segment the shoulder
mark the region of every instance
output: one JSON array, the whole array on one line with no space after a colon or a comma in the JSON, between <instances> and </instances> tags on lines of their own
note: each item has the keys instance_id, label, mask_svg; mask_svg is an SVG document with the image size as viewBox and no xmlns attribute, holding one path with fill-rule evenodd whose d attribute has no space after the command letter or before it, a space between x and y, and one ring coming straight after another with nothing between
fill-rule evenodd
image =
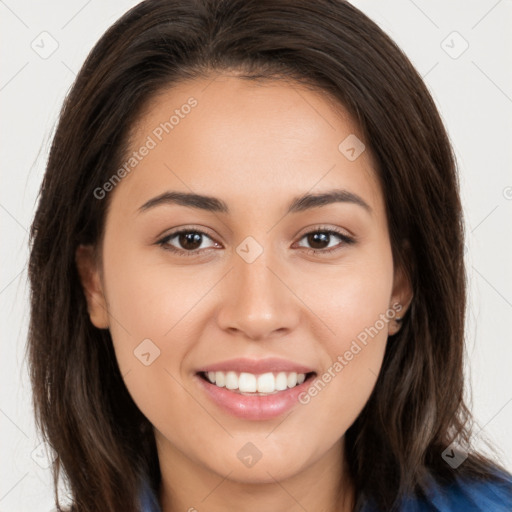
<instances>
[{"instance_id":1,"label":"shoulder","mask_svg":"<svg viewBox=\"0 0 512 512\"><path fill-rule=\"evenodd\" d=\"M398 512L512 512L512 475L508 473L497 472L490 475L489 479L480 479L465 477L457 477L453 483L444 485L432 480L428 487L425 498L406 497L402 502ZM371 502L361 509L361 512L380 512Z\"/></svg>"},{"instance_id":2,"label":"shoulder","mask_svg":"<svg viewBox=\"0 0 512 512\"><path fill-rule=\"evenodd\" d=\"M508 473L497 472L488 479L456 478L455 482L449 485L434 484L428 489L427 499L422 501L418 506L404 509L404 512L414 511L421 512L454 512L458 511L473 512L512 512L512 475Z\"/></svg>"}]
</instances>

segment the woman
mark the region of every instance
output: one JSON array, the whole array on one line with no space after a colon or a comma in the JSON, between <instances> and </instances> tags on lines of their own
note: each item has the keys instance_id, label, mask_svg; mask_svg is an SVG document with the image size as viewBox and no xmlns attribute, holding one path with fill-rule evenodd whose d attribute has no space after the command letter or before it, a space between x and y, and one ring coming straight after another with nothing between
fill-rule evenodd
<instances>
[{"instance_id":1,"label":"woman","mask_svg":"<svg viewBox=\"0 0 512 512\"><path fill-rule=\"evenodd\" d=\"M32 291L30 350L35 407L44 434L57 453L55 477L62 471L72 492L72 511L268 510L272 511L509 510L512 503L512 479L505 470L470 447L470 414L463 401L463 335L465 304L462 218L454 159L447 136L430 94L406 57L375 24L347 2L200 0L192 2L149 0L137 5L110 28L89 55L65 103L55 135L33 227L30 272Z\"/></svg>"}]
</instances>

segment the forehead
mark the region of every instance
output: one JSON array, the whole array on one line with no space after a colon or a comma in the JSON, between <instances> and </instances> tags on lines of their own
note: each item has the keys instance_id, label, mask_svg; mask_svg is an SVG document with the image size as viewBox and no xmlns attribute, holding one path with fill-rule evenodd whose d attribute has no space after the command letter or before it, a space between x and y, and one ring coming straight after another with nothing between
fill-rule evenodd
<instances>
[{"instance_id":1,"label":"forehead","mask_svg":"<svg viewBox=\"0 0 512 512\"><path fill-rule=\"evenodd\" d=\"M367 147L362 153L364 137L348 113L320 91L313 91L298 84L280 81L253 82L230 75L217 75L213 77L180 83L161 92L150 100L132 130L126 162L132 157L130 170L121 187L139 203L166 188L205 193L212 196L238 198L266 208L270 202L288 200L282 193L288 190L287 196L341 186L356 189L378 208L382 201L371 154Z\"/></svg>"}]
</instances>

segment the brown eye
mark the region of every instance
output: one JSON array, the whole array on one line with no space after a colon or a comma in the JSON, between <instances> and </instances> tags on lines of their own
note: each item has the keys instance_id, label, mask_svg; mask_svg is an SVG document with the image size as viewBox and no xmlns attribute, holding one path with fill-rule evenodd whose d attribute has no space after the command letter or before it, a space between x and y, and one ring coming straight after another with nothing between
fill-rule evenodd
<instances>
[{"instance_id":1,"label":"brown eye","mask_svg":"<svg viewBox=\"0 0 512 512\"><path fill-rule=\"evenodd\" d=\"M350 237L343 233L330 229L329 230L321 229L322 230L313 231L306 234L300 240L305 240L307 245L303 245L299 244L299 247L303 247L310 252L317 254L326 254L343 248L344 246L355 243L355 239Z\"/></svg>"},{"instance_id":2,"label":"brown eye","mask_svg":"<svg viewBox=\"0 0 512 512\"><path fill-rule=\"evenodd\" d=\"M187 250L195 250L199 248L201 244L202 240L202 234L195 232L188 233L182 233L178 234L178 242L181 247Z\"/></svg>"},{"instance_id":3,"label":"brown eye","mask_svg":"<svg viewBox=\"0 0 512 512\"><path fill-rule=\"evenodd\" d=\"M317 232L306 235L308 242L313 249L323 249L327 247L329 243L331 236L328 232Z\"/></svg>"},{"instance_id":4,"label":"brown eye","mask_svg":"<svg viewBox=\"0 0 512 512\"><path fill-rule=\"evenodd\" d=\"M166 236L157 242L165 249L185 255L193 255L200 252L201 249L209 249L214 247L218 244L212 240L210 236L203 232L198 230L186 229L172 233ZM204 243L206 239L212 242L209 246L201 247Z\"/></svg>"}]
</instances>

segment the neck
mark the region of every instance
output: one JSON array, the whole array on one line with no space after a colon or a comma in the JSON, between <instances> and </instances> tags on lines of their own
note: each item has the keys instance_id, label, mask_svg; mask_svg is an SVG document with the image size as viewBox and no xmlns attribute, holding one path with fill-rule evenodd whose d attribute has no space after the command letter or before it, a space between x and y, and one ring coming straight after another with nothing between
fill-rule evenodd
<instances>
[{"instance_id":1,"label":"neck","mask_svg":"<svg viewBox=\"0 0 512 512\"><path fill-rule=\"evenodd\" d=\"M228 504L230 510L242 510L246 512L259 512L263 510L272 512L352 512L354 505L354 492L344 455L344 437L320 458L287 478L281 479L274 477L269 469L265 471L267 476L256 481L237 479L234 468L227 468L225 474L218 474L203 464L191 460L183 453L157 434L157 442L162 478L160 496L162 512L201 512L206 509L210 512L225 512Z\"/></svg>"}]
</instances>

